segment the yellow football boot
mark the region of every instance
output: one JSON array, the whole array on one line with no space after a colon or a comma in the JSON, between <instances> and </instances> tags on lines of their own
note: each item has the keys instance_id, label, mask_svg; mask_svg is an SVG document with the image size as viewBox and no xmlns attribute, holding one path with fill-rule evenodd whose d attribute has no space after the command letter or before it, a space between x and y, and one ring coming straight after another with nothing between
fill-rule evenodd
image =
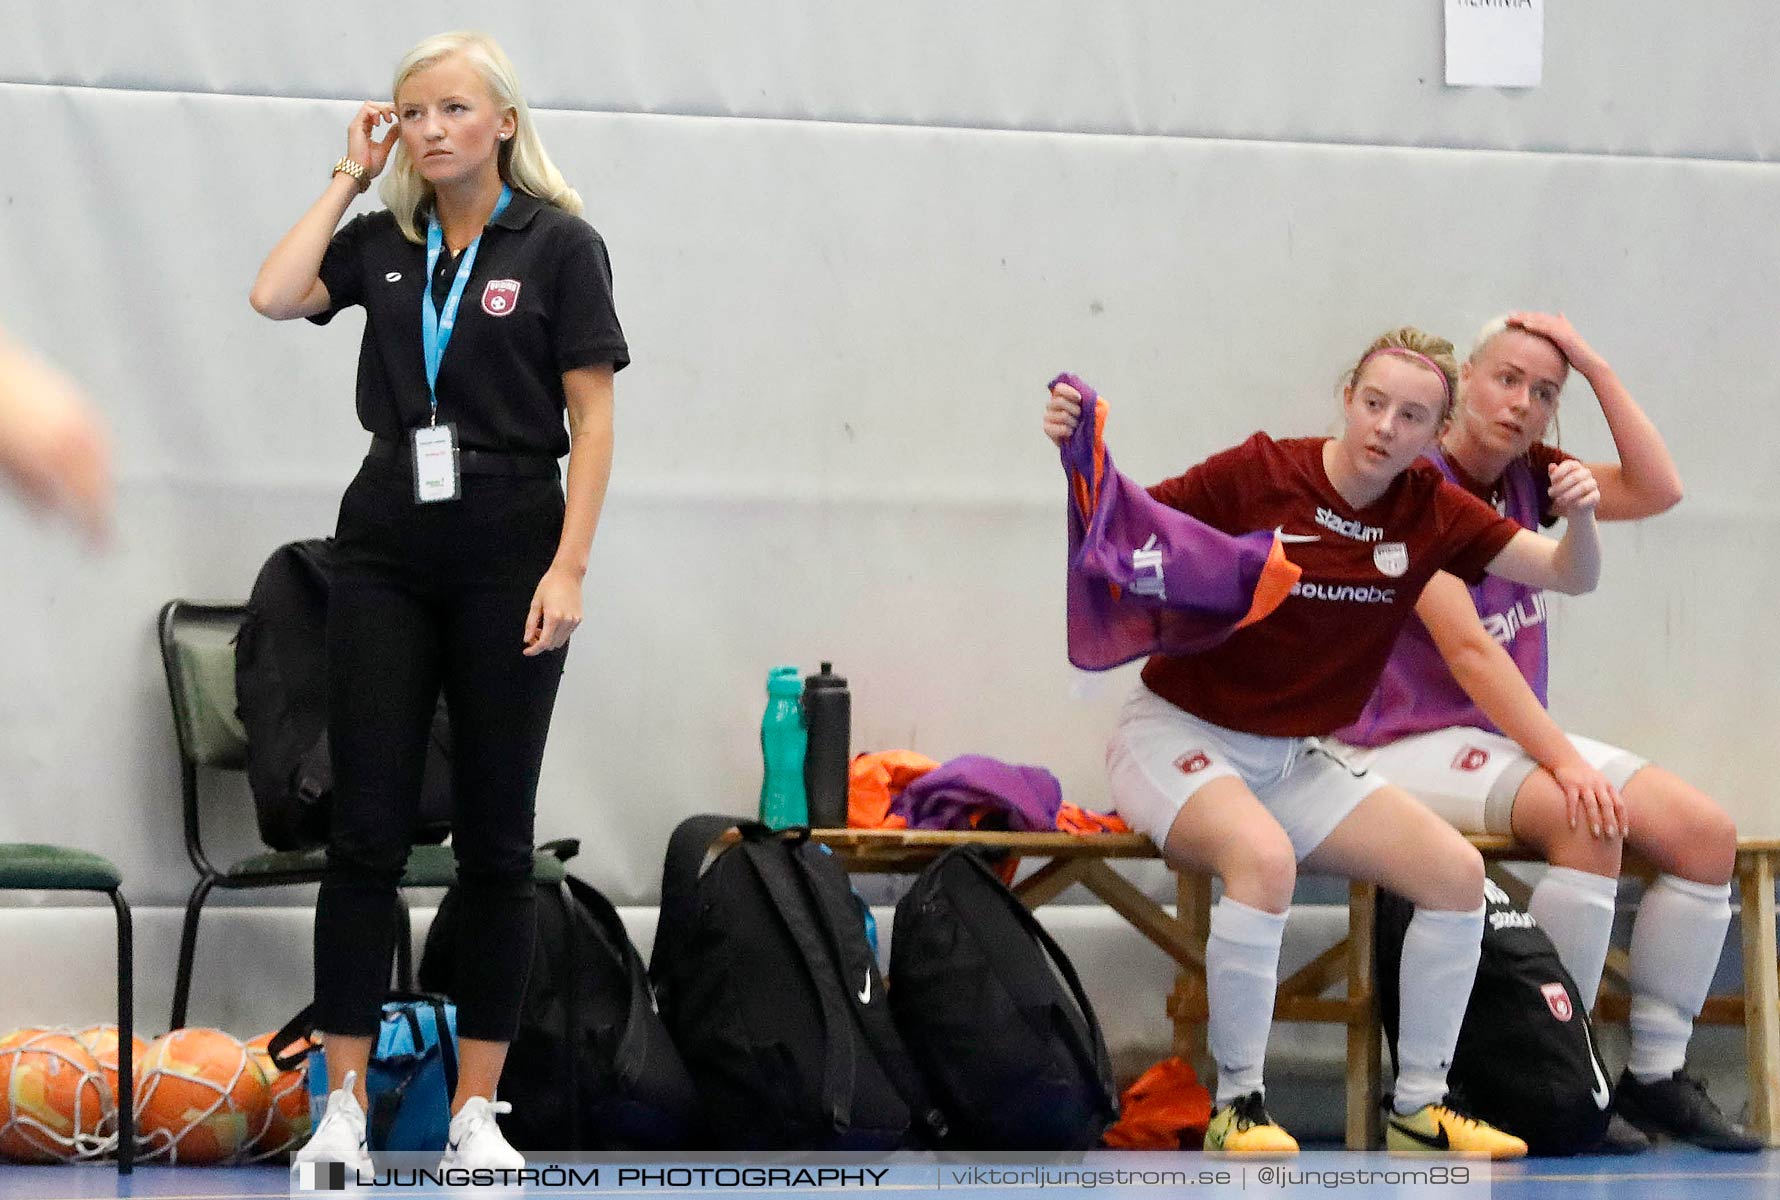
<instances>
[{"instance_id":1,"label":"yellow football boot","mask_svg":"<svg viewBox=\"0 0 1780 1200\"><path fill-rule=\"evenodd\" d=\"M1465 1115L1443 1104L1429 1104L1406 1116L1389 1113L1386 1130L1386 1147L1391 1153L1411 1154L1432 1153L1483 1154L1494 1160L1514 1159L1527 1155L1528 1147L1522 1139L1500 1131L1482 1120Z\"/></svg>"},{"instance_id":2,"label":"yellow football boot","mask_svg":"<svg viewBox=\"0 0 1780 1200\"><path fill-rule=\"evenodd\" d=\"M1263 1155L1289 1155L1298 1153L1298 1143L1271 1119L1266 1110L1260 1092L1251 1092L1218 1109L1211 1118L1204 1141L1204 1150Z\"/></svg>"}]
</instances>

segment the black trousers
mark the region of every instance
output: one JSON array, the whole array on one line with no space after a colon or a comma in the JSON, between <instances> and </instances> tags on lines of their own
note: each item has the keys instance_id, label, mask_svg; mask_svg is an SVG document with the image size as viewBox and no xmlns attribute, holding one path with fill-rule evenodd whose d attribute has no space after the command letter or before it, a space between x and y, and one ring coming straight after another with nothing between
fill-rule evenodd
<instances>
[{"instance_id":1,"label":"black trousers","mask_svg":"<svg viewBox=\"0 0 1780 1200\"><path fill-rule=\"evenodd\" d=\"M536 788L566 648L530 658L521 653L529 603L558 546L565 503L558 479L465 474L458 500L417 506L407 463L368 459L341 500L328 616L329 732L335 784L332 834L315 919L315 1016L320 1030L354 1037L375 1034L392 958L397 891L415 827L431 721L441 687L449 707L453 740L453 842L463 903L455 953L459 1036L507 1042L515 1033L535 935L531 873Z\"/></svg>"}]
</instances>

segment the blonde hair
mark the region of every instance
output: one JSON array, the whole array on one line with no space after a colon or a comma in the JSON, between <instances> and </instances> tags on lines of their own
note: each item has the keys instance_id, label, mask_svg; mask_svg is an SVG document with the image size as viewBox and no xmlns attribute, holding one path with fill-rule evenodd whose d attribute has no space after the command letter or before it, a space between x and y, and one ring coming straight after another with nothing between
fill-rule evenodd
<instances>
[{"instance_id":1,"label":"blonde hair","mask_svg":"<svg viewBox=\"0 0 1780 1200\"><path fill-rule=\"evenodd\" d=\"M1467 361L1475 361L1481 352L1496 338L1510 329L1508 314L1501 314L1486 321L1475 336Z\"/></svg>"},{"instance_id":2,"label":"blonde hair","mask_svg":"<svg viewBox=\"0 0 1780 1200\"><path fill-rule=\"evenodd\" d=\"M1546 342L1556 351L1567 373L1571 365L1562 347L1543 334L1535 332L1520 325L1512 324L1510 314L1501 314L1486 321L1477 334L1466 360L1474 362L1487 346L1504 333L1514 332Z\"/></svg>"},{"instance_id":3,"label":"blonde hair","mask_svg":"<svg viewBox=\"0 0 1780 1200\"><path fill-rule=\"evenodd\" d=\"M391 93L393 99L410 76L454 54L461 55L477 72L497 106L514 110L516 126L514 136L498 146L498 164L501 177L506 183L572 215L580 215L583 206L578 192L569 186L545 150L521 93L515 68L495 40L483 33L460 31L433 35L412 48L398 64ZM419 173L399 140L380 184L380 196L406 239L418 244L424 241L423 215L433 200L432 188Z\"/></svg>"},{"instance_id":4,"label":"blonde hair","mask_svg":"<svg viewBox=\"0 0 1780 1200\"><path fill-rule=\"evenodd\" d=\"M1435 368L1443 378L1446 402L1439 421L1445 422L1452 413L1457 393L1459 369L1453 344L1449 341L1412 326L1405 325L1390 330L1376 338L1343 377L1343 387L1352 387L1368 360L1379 354L1392 353L1403 355Z\"/></svg>"}]
</instances>

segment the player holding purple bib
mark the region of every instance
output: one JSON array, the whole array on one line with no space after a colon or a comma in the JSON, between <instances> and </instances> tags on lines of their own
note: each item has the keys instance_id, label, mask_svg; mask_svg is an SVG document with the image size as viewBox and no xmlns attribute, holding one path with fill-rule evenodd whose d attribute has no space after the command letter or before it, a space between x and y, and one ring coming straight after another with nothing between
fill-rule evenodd
<instances>
[{"instance_id":1,"label":"player holding purple bib","mask_svg":"<svg viewBox=\"0 0 1780 1200\"><path fill-rule=\"evenodd\" d=\"M1506 834L1540 850L1551 865L1528 903L1592 1008L1609 945L1623 848L1628 844L1659 870L1641 905L1631 938L1631 1052L1618 1088L1617 1110L1640 1129L1721 1150L1755 1152L1761 1143L1731 1124L1684 1067L1686 1046L1716 969L1728 924L1737 832L1729 816L1697 787L1625 750L1563 732L1545 712L1549 658L1543 591L1493 576L1469 589L1451 576L1438 576L1425 591L1360 719L1339 732L1352 763L1381 771L1463 832ZM1572 366L1590 382L1608 424L1620 461L1590 465L1600 489L1598 519L1633 520L1663 512L1681 499L1681 480L1662 438L1608 365L1562 316L1518 312L1486 324L1460 374L1459 411L1429 460L1447 477L1529 530L1571 515L1550 499L1549 473L1570 456L1542 441Z\"/></svg>"},{"instance_id":2,"label":"player holding purple bib","mask_svg":"<svg viewBox=\"0 0 1780 1200\"><path fill-rule=\"evenodd\" d=\"M1351 769L1319 741L1358 716L1422 590L1444 568L1469 581L1495 573L1574 594L1589 591L1599 576L1599 545L1587 513L1599 491L1583 463L1564 464L1553 489L1579 512L1559 542L1532 533L1470 496L1421 459L1449 418L1459 369L1450 342L1404 326L1376 339L1349 371L1342 391L1343 431L1337 438L1271 438L1262 432L1147 490L1153 499L1235 539L1266 530L1302 572L1278 608L1197 654L1152 654L1106 752L1110 794L1121 817L1154 840L1172 867L1216 873L1225 891L1212 910L1205 955L1209 1047L1218 1067L1217 1092L1204 1148L1236 1153L1291 1154L1298 1144L1265 1109L1263 1066L1276 998L1280 948L1298 867L1386 885L1417 906L1405 938L1399 1066L1384 1138L1393 1152L1477 1152L1504 1159L1526 1153L1526 1143L1460 1112L1447 1097L1446 1075L1474 976L1484 919L1482 858L1449 826L1375 772ZM1045 412L1044 432L1063 446L1082 420L1082 393L1058 379Z\"/></svg>"}]
</instances>

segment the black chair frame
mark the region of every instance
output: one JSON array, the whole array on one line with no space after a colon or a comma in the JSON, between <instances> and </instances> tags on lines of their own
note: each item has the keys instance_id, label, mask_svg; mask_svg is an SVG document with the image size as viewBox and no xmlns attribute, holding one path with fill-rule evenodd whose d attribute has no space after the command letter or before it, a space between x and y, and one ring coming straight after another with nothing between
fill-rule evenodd
<instances>
[{"instance_id":1,"label":"black chair frame","mask_svg":"<svg viewBox=\"0 0 1780 1200\"><path fill-rule=\"evenodd\" d=\"M199 762L187 734L193 714L183 710L187 700L179 679L174 636L179 619L199 616L239 622L246 614L245 604L171 600L161 609L158 621L160 647L175 717L174 724L179 744L185 845L189 859L199 875L186 904L169 1028L183 1028L187 1017L195 957L197 932L203 906L214 889L245 890L279 886L320 883L325 872L322 867L258 871L244 877L216 867L203 846L200 821ZM395 948L396 988L413 990L413 957L411 923L407 903L398 890Z\"/></svg>"}]
</instances>

